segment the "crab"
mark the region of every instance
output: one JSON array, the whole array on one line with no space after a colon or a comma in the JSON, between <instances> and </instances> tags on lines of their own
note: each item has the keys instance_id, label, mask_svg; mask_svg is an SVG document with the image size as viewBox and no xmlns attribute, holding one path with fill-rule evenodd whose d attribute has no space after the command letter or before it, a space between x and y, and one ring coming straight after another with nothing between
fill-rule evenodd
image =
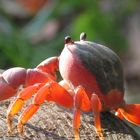
<instances>
[{"instance_id":1,"label":"crab","mask_svg":"<svg viewBox=\"0 0 140 140\"><path fill-rule=\"evenodd\" d=\"M100 139L104 139L102 131L100 117L100 113L106 111L110 111L115 112L114 114L120 118L125 119L132 123L136 125L140 125L140 104L127 104L124 99L124 95L125 91L124 86L124 81L123 70L120 58L119 59L118 55L109 48L99 44L90 41L86 41L86 33L81 33L80 37L80 41L73 41L70 36L65 37L65 44L64 48L61 53L59 57L52 57L45 60L39 64L36 68L32 69L16 68L12 68L5 71L0 77L0 96L0 100L8 99L9 97L14 96L17 91L18 93L16 98L9 106L7 113L7 120L8 128L9 132L12 132L12 119L18 112L22 107L27 99L34 95L32 103L28 105L19 117L17 126L19 133L23 133L23 127L26 123L36 112L39 108L45 101L49 102L50 101L67 108L73 108L74 111L73 116L73 129L75 140L80 140L79 132L80 122L80 117L81 111L86 112L93 112L94 123L96 131ZM62 77L62 81L57 82L56 72L58 69Z\"/></svg>"}]
</instances>

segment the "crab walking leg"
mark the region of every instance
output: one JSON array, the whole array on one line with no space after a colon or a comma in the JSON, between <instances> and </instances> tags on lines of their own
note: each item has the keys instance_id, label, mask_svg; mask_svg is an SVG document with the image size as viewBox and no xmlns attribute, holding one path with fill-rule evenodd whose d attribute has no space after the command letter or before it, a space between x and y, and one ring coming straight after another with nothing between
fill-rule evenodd
<instances>
[{"instance_id":1,"label":"crab walking leg","mask_svg":"<svg viewBox=\"0 0 140 140\"><path fill-rule=\"evenodd\" d=\"M68 83L67 84L65 80L63 80L59 82L59 86L60 85L67 90L72 97L74 97L74 93L72 89L70 87Z\"/></svg>"},{"instance_id":2,"label":"crab walking leg","mask_svg":"<svg viewBox=\"0 0 140 140\"><path fill-rule=\"evenodd\" d=\"M130 122L136 125L139 125L140 127L140 104L124 104L121 108L117 109L116 113L116 117L117 116L122 119L125 119Z\"/></svg>"},{"instance_id":3,"label":"crab walking leg","mask_svg":"<svg viewBox=\"0 0 140 140\"><path fill-rule=\"evenodd\" d=\"M102 105L100 100L98 96L96 94L92 94L91 99L91 108L93 112L94 118L94 122L97 133L100 139L100 140L104 140L103 134L102 133L101 124L100 117L100 113L102 109Z\"/></svg>"},{"instance_id":4,"label":"crab walking leg","mask_svg":"<svg viewBox=\"0 0 140 140\"><path fill-rule=\"evenodd\" d=\"M74 113L73 124L74 134L75 140L79 140L80 139L79 135L80 119L80 110L87 111L91 110L90 109L90 101L83 87L82 86L78 86L80 87L77 87L74 99Z\"/></svg>"},{"instance_id":5,"label":"crab walking leg","mask_svg":"<svg viewBox=\"0 0 140 140\"><path fill-rule=\"evenodd\" d=\"M19 118L18 123L18 127L17 125L19 133L23 133L23 126L33 115L39 108L39 107L45 100L50 101L56 102L56 103L68 108L71 108L73 105L73 98L66 89L62 87L62 86L55 82L52 82L48 83L41 88L40 89L35 96L33 100L32 104L29 105L24 111Z\"/></svg>"},{"instance_id":6,"label":"crab walking leg","mask_svg":"<svg viewBox=\"0 0 140 140\"><path fill-rule=\"evenodd\" d=\"M7 118L8 130L11 134L12 130L12 119L15 114L17 114L17 112L21 109L24 104L25 101L31 97L34 93L38 91L38 89L44 84L35 84L37 85L33 85L26 88L22 90L14 101L10 104L8 109L7 112Z\"/></svg>"}]
</instances>

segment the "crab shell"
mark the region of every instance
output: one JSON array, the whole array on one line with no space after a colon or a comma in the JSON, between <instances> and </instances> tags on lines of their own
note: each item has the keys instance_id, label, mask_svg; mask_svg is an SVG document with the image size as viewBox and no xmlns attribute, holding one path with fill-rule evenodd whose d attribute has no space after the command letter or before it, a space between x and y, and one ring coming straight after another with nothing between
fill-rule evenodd
<instances>
[{"instance_id":1,"label":"crab shell","mask_svg":"<svg viewBox=\"0 0 140 140\"><path fill-rule=\"evenodd\" d=\"M72 89L74 89L79 85L84 87L87 93L89 98L91 98L92 93L96 93L99 97L102 102L104 110L112 109L116 108L124 103L123 96L124 98L124 86L123 71L120 59L119 58L116 53L115 53L110 49L109 48L102 45L91 42L89 41L82 40L74 42L72 40L70 43L66 43L64 48L60 56L59 65L60 72L63 79L69 84Z\"/></svg>"}]
</instances>

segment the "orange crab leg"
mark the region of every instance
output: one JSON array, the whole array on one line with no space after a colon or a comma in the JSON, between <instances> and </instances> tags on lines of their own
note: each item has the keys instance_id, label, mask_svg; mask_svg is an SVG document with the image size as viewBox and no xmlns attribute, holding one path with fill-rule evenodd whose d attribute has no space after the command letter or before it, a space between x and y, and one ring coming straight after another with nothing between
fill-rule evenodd
<instances>
[{"instance_id":1,"label":"orange crab leg","mask_svg":"<svg viewBox=\"0 0 140 140\"><path fill-rule=\"evenodd\" d=\"M79 140L80 139L79 135L80 119L80 110L87 111L88 111L92 110L94 115L94 122L97 133L100 139L100 140L104 140L104 138L101 130L100 115L100 114L102 107L100 100L96 94L92 94L91 99L89 99L87 95L88 95L82 86L80 86L76 89L76 93L74 99L74 117L73 124L75 140Z\"/></svg>"},{"instance_id":2,"label":"orange crab leg","mask_svg":"<svg viewBox=\"0 0 140 140\"><path fill-rule=\"evenodd\" d=\"M76 89L76 93L74 99L74 113L73 124L74 134L75 140L79 140L80 139L79 135L80 119L80 110L87 111L91 110L90 109L90 102L89 98L88 98L86 93L84 89L80 86Z\"/></svg>"},{"instance_id":3,"label":"orange crab leg","mask_svg":"<svg viewBox=\"0 0 140 140\"><path fill-rule=\"evenodd\" d=\"M94 122L97 133L100 139L100 140L104 140L104 138L102 132L100 118L100 113L102 109L102 105L100 100L98 96L96 94L92 94L91 99L91 108L93 112L94 116Z\"/></svg>"},{"instance_id":4,"label":"orange crab leg","mask_svg":"<svg viewBox=\"0 0 140 140\"><path fill-rule=\"evenodd\" d=\"M60 85L67 90L72 97L74 97L74 93L69 84L64 81L66 80L63 80L59 82L59 86Z\"/></svg>"},{"instance_id":5,"label":"orange crab leg","mask_svg":"<svg viewBox=\"0 0 140 140\"><path fill-rule=\"evenodd\" d=\"M140 127L140 104L124 104L123 106L116 111L116 117L117 115L120 119L120 116L122 120L123 118L132 123L136 125L139 125Z\"/></svg>"},{"instance_id":6,"label":"orange crab leg","mask_svg":"<svg viewBox=\"0 0 140 140\"><path fill-rule=\"evenodd\" d=\"M24 104L24 102L32 96L43 84L35 84L37 85L30 86L22 90L14 101L10 104L8 109L7 112L7 119L8 129L11 134L12 131L12 119L15 114L17 114L17 112L21 109Z\"/></svg>"},{"instance_id":7,"label":"orange crab leg","mask_svg":"<svg viewBox=\"0 0 140 140\"><path fill-rule=\"evenodd\" d=\"M18 125L18 129L19 133L22 133L23 131L23 126L33 115L39 108L39 107L45 100L49 101L53 101L65 107L71 108L73 105L73 98L66 89L62 87L62 86L55 82L51 82L49 83L48 83L41 88L40 89L35 96L31 105L28 106L24 111L19 118Z\"/></svg>"}]
</instances>

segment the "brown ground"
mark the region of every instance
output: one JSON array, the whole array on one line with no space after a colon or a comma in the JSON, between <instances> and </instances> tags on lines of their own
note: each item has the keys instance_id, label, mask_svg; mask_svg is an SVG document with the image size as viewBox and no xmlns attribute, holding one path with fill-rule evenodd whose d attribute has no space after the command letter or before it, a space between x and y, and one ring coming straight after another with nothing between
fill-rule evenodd
<instances>
[{"instance_id":1,"label":"brown ground","mask_svg":"<svg viewBox=\"0 0 140 140\"><path fill-rule=\"evenodd\" d=\"M16 127L14 130L13 135L9 136L7 132L6 119L6 109L10 102L9 100L0 103L0 140L31 140L29 139L36 140L73 140L72 121L72 110L67 110L58 106L57 106L53 103L45 103L41 106L39 110L31 119L25 126L25 129L24 136L20 136L17 132ZM102 125L104 133L104 135L106 138L106 140L136 140L140 139L136 133L122 121L114 117L109 113L105 113L103 114L102 115ZM93 139L97 140L98 136L96 135L95 130L93 125L93 121L92 114L90 113L82 113L81 121L80 134L81 140L93 140ZM13 122L15 127L17 123L17 115L14 120Z\"/></svg>"}]
</instances>

